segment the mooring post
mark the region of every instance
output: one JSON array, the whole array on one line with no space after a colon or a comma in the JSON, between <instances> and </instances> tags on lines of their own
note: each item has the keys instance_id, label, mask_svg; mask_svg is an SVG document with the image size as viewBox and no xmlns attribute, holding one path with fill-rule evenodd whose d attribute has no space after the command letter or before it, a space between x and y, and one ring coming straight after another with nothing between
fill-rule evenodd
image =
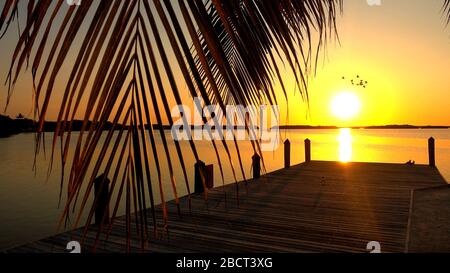
<instances>
[{"instance_id":1,"label":"mooring post","mask_svg":"<svg viewBox=\"0 0 450 273\"><path fill-rule=\"evenodd\" d=\"M285 164L285 168L290 168L291 164L290 162L291 156L291 144L288 138L284 143L284 154Z\"/></svg>"},{"instance_id":2,"label":"mooring post","mask_svg":"<svg viewBox=\"0 0 450 273\"><path fill-rule=\"evenodd\" d=\"M429 159L429 164L431 167L435 167L436 166L435 157L435 140L432 136L428 141L428 145Z\"/></svg>"},{"instance_id":3,"label":"mooring post","mask_svg":"<svg viewBox=\"0 0 450 273\"><path fill-rule=\"evenodd\" d=\"M110 223L109 206L108 198L109 194L109 190L110 180L103 174L94 180L94 191L96 200L95 215L95 224L98 225L102 224L106 225Z\"/></svg>"},{"instance_id":4,"label":"mooring post","mask_svg":"<svg viewBox=\"0 0 450 273\"><path fill-rule=\"evenodd\" d=\"M214 188L214 165L212 164L210 165L206 165L205 169L206 179L206 187L207 189L211 189Z\"/></svg>"},{"instance_id":5,"label":"mooring post","mask_svg":"<svg viewBox=\"0 0 450 273\"><path fill-rule=\"evenodd\" d=\"M308 139L306 139L305 142L305 162L311 162L311 141Z\"/></svg>"},{"instance_id":6,"label":"mooring post","mask_svg":"<svg viewBox=\"0 0 450 273\"><path fill-rule=\"evenodd\" d=\"M255 153L252 158L253 174L253 178L255 179L260 178L261 172L261 157L256 153Z\"/></svg>"},{"instance_id":7,"label":"mooring post","mask_svg":"<svg viewBox=\"0 0 450 273\"><path fill-rule=\"evenodd\" d=\"M204 176L205 180L205 185L206 183L206 164L202 161L198 161L195 165L195 179L194 192L197 193L203 193L205 189L204 190L204 185L202 179L202 175Z\"/></svg>"}]
</instances>

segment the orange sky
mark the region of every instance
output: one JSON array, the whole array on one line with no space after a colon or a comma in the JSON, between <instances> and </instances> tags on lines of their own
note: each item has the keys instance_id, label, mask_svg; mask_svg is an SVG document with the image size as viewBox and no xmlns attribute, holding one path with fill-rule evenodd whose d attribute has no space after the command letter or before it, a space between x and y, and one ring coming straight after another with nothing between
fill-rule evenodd
<instances>
[{"instance_id":1,"label":"orange sky","mask_svg":"<svg viewBox=\"0 0 450 273\"><path fill-rule=\"evenodd\" d=\"M317 125L381 125L385 124L450 125L450 27L445 28L444 20L441 15L442 1L436 0L383 0L381 7L369 7L364 0L345 1L344 14L338 23L341 45L333 44L328 45L327 54L317 72L317 77L312 79L310 87L311 103L311 117L307 123ZM362 102L361 112L356 118L343 122L335 118L330 111L330 100L339 92L345 90L351 91L358 95ZM292 100L290 104L291 110L290 123L305 123L305 115ZM356 78L358 74L370 83L367 88L354 88L349 81L342 81L343 76Z\"/></svg>"},{"instance_id":2,"label":"orange sky","mask_svg":"<svg viewBox=\"0 0 450 273\"><path fill-rule=\"evenodd\" d=\"M449 75L450 59L450 27L445 28L445 20L441 14L442 0L382 0L382 6L370 7L365 0L344 0L344 15L337 20L341 44L333 42L328 44L326 55L322 54L316 77L311 79L309 88L310 94L311 116L307 118L307 108L298 95L294 93L293 76L288 72L284 73L291 97L289 103L290 107L289 124L331 125L348 126L396 124L437 125L450 125L450 79ZM330 105L332 98L337 94L344 91L354 92L361 99L362 105L360 114L345 122L338 119L332 115ZM29 71L24 73L16 87L12 103L6 113L13 116L20 112L27 115L31 112L31 80ZM0 43L0 82L5 81L14 44L18 40L15 28ZM368 88L353 88L348 80L342 80L342 76L355 79L357 74L369 82ZM7 88L0 86L0 107L3 112L5 103ZM47 119L55 119L57 114L57 102L50 107ZM56 85L63 92L64 77ZM286 105L281 104L282 116L286 115ZM282 98L280 91L280 103Z\"/></svg>"}]
</instances>

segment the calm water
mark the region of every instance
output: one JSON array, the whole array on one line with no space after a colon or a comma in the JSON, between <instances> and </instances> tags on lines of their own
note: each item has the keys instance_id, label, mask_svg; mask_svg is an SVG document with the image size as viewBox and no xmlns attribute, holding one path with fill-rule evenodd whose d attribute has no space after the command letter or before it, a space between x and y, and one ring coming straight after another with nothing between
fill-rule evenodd
<instances>
[{"instance_id":1,"label":"calm water","mask_svg":"<svg viewBox=\"0 0 450 273\"><path fill-rule=\"evenodd\" d=\"M47 180L48 155L40 154L36 174L32 170L34 155L34 142L32 134L23 134L0 140L0 250L52 235L56 232L56 224L60 215L58 207L58 201L61 166L57 164L60 158L56 157L52 173ZM403 163L413 159L418 163L426 164L428 160L427 149L427 140L431 135L437 139L437 164L443 176L450 181L450 130L343 130L295 130L283 132L281 136L289 138L292 144L292 164L304 162L304 153L303 142L306 137L312 140L312 160L330 160L346 162L380 162ZM212 145L208 142L197 142L197 146L200 156L208 164L215 164L215 180L216 186L222 184L216 157ZM264 158L268 171L272 171L283 167L283 150L281 146L277 151L265 153ZM240 147L246 175L250 178L251 170L251 145L243 142ZM194 160L187 143L182 143L183 152L189 177L193 181L193 164ZM218 147L225 172L225 182L234 182L229 162L222 147ZM173 197L167 170L167 166L163 164L165 185L164 190L167 200ZM183 178L180 171L175 174L179 195L185 194ZM171 148L171 160L174 164L175 171L181 169L172 143ZM238 167L236 152L233 150L234 146L230 143L233 164ZM242 179L241 172L237 168L238 180ZM163 155L162 145L159 145L159 154ZM51 138L47 137L47 146L50 146ZM153 166L153 175L156 168Z\"/></svg>"}]
</instances>

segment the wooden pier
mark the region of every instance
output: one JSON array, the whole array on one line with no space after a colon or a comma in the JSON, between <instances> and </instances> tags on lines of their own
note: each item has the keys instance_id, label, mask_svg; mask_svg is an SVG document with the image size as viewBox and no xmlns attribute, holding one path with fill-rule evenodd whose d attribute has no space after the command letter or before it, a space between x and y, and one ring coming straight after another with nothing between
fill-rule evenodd
<instances>
[{"instance_id":1,"label":"wooden pier","mask_svg":"<svg viewBox=\"0 0 450 273\"><path fill-rule=\"evenodd\" d=\"M450 241L433 244L426 236L434 232L430 228L440 227L442 235L450 225L450 214L436 213L436 211L448 212L450 200L442 201L450 196L447 183L436 168L423 165L360 163L348 163L312 161L265 175L248 182L246 187L243 182L238 184L240 195L238 207L235 184L210 190L207 204L201 194L192 195L192 214L188 210L188 198L181 198L182 217L177 216L175 202L168 202L170 215L169 234L160 232L159 238L150 238L147 252L185 252L189 253L268 252L296 253L311 252L367 252L367 244L372 241L380 242L382 252L392 252L449 251ZM7 252L30 253L67 252L66 246L69 241L79 239L82 230L75 230L12 249ZM97 252L126 252L126 222L124 217L118 217L108 241L98 244ZM92 227L82 248L82 252L90 252L97 233L96 227ZM132 252L142 252L139 238L131 238ZM426 206L419 205L431 198L435 201ZM160 220L162 212L159 208L158 213Z\"/></svg>"}]
</instances>

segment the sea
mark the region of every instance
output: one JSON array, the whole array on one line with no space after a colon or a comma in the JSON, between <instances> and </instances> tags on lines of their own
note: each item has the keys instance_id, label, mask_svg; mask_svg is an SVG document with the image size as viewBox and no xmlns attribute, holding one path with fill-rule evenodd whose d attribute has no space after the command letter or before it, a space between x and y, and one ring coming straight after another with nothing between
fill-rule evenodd
<instances>
[{"instance_id":1,"label":"sea","mask_svg":"<svg viewBox=\"0 0 450 273\"><path fill-rule=\"evenodd\" d=\"M45 147L35 157L35 134L22 134L0 139L0 251L50 236L62 231L58 226L67 191L67 175L70 171L70 164L65 167L65 178L63 181L62 204L59 200L62 171L60 155L60 142L57 143L53 157L53 163L50 170L52 136L48 134L45 139ZM446 180L450 182L450 130L444 129L311 129L307 130L287 130L280 132L281 138L280 146L274 151L267 151L262 155L266 172L274 171L284 167L284 155L283 142L289 138L291 145L291 164L299 164L305 161L304 144L305 139L311 140L311 160L338 161L345 165L351 162L375 162L404 164L409 161L413 161L417 164L428 164L428 139L433 136L436 141L436 160L439 171ZM233 142L226 142L230 152L229 157L221 141L216 142L218 153L218 157L210 141L196 141L195 146L201 160L208 164L214 164L214 182L216 186L250 178L252 173L251 158L254 152L249 141L238 142L239 154ZM170 131L166 131L166 137L169 141L169 154L165 153L159 134L156 138L158 155L162 172L163 190L166 201L174 198L168 162L172 164L178 196L187 195L186 185L179 158ZM190 186L193 189L195 160L189 142L179 142ZM152 185L158 187L156 167L154 163L153 153L149 151ZM73 133L70 151L74 150L78 133ZM94 165L99 152L97 151L90 165ZM223 171L223 179L219 167L219 158ZM112 162L118 163L118 154ZM118 168L114 164L111 174ZM88 212L82 212L83 220ZM239 157L244 167L240 168ZM162 200L158 194L156 201ZM123 206L118 212L123 214ZM92 193L88 202L92 201ZM109 148L108 153L113 152Z\"/></svg>"}]
</instances>

